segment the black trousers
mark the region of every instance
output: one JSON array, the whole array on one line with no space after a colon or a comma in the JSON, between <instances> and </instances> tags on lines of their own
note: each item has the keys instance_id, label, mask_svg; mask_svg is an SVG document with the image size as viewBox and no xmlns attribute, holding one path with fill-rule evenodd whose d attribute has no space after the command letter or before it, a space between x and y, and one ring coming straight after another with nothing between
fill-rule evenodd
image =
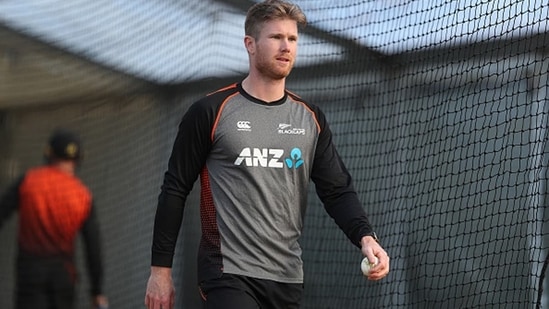
<instances>
[{"instance_id":1,"label":"black trousers","mask_svg":"<svg viewBox=\"0 0 549 309\"><path fill-rule=\"evenodd\" d=\"M76 273L72 262L61 258L45 258L21 255L17 258L16 291L16 309L74 309Z\"/></svg>"},{"instance_id":2,"label":"black trousers","mask_svg":"<svg viewBox=\"0 0 549 309\"><path fill-rule=\"evenodd\" d=\"M303 284L293 284L277 282L269 280L265 280L230 274L223 274L221 278L217 279L208 280L200 284L200 290L203 302L203 309L299 309L303 291Z\"/></svg>"}]
</instances>

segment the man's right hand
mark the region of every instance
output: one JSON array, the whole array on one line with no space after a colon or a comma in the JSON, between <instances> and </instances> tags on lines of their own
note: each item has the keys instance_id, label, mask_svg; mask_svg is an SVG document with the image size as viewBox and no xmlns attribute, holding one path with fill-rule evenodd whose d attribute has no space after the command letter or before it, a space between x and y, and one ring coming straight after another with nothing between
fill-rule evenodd
<instances>
[{"instance_id":1,"label":"man's right hand","mask_svg":"<svg viewBox=\"0 0 549 309\"><path fill-rule=\"evenodd\" d=\"M175 301L175 290L171 274L171 268L165 267L151 266L151 273L147 285L145 300L145 306L149 309L173 309Z\"/></svg>"}]
</instances>

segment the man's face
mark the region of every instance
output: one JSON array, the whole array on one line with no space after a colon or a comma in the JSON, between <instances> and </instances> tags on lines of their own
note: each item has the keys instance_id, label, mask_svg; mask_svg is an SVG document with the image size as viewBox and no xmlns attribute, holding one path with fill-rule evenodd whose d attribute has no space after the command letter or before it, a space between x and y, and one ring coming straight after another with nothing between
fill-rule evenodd
<instances>
[{"instance_id":1,"label":"man's face","mask_svg":"<svg viewBox=\"0 0 549 309\"><path fill-rule=\"evenodd\" d=\"M273 20L264 23L261 31L256 39L250 38L247 44L248 51L250 56L252 69L256 70L263 76L272 79L282 79L289 75L294 64L297 51L298 30L296 21L287 19L281 20Z\"/></svg>"}]
</instances>

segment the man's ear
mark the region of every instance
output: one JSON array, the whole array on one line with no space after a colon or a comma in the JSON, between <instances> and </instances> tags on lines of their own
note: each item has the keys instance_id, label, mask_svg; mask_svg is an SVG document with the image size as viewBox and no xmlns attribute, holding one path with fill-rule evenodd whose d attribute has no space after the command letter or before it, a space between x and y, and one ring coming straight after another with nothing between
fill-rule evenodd
<instances>
[{"instance_id":1,"label":"man's ear","mask_svg":"<svg viewBox=\"0 0 549 309\"><path fill-rule=\"evenodd\" d=\"M252 37L248 35L247 34L244 38L244 44L246 49L249 54L254 54L255 52L255 39Z\"/></svg>"}]
</instances>

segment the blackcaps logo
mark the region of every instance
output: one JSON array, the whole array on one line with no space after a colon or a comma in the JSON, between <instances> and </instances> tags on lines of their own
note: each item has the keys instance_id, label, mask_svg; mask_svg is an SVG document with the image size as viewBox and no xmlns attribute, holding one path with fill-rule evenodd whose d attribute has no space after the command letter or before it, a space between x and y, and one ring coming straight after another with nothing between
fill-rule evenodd
<instances>
[{"instance_id":1,"label":"blackcaps logo","mask_svg":"<svg viewBox=\"0 0 549 309\"><path fill-rule=\"evenodd\" d=\"M292 128L292 125L290 124L280 123L277 130L278 134L300 135L304 135L306 134L305 129L299 128Z\"/></svg>"}]
</instances>

